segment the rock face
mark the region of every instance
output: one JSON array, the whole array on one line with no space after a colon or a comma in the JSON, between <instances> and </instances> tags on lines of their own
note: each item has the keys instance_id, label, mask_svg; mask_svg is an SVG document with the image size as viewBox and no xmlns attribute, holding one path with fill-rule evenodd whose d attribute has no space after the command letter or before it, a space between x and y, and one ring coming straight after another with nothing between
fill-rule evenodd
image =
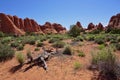
<instances>
[{"instance_id":1,"label":"rock face","mask_svg":"<svg viewBox=\"0 0 120 80\"><path fill-rule=\"evenodd\" d=\"M42 31L46 34L53 33L57 33L57 32L54 28L50 22L46 22L43 26L41 26Z\"/></svg>"},{"instance_id":2,"label":"rock face","mask_svg":"<svg viewBox=\"0 0 120 80\"><path fill-rule=\"evenodd\" d=\"M66 28L61 25L62 24L53 23L52 25L57 32L60 33L65 33L66 32Z\"/></svg>"},{"instance_id":3,"label":"rock face","mask_svg":"<svg viewBox=\"0 0 120 80\"><path fill-rule=\"evenodd\" d=\"M89 23L88 28L87 26L87 30L91 30L96 27L95 26L93 23Z\"/></svg>"},{"instance_id":4,"label":"rock face","mask_svg":"<svg viewBox=\"0 0 120 80\"><path fill-rule=\"evenodd\" d=\"M83 29L83 28L80 22L78 21L77 20L76 26L78 26L78 27Z\"/></svg>"},{"instance_id":5,"label":"rock face","mask_svg":"<svg viewBox=\"0 0 120 80\"><path fill-rule=\"evenodd\" d=\"M45 33L59 33L64 31L65 33L66 31L66 29L62 27L62 25L55 23L57 24L51 24L50 22L46 22L44 25L40 26L35 20L27 18L23 19L16 17L18 16L5 15L4 13L0 13L0 31L5 32L3 33L8 33L9 35L9 33L17 35L23 35L27 32L43 33L47 34Z\"/></svg>"},{"instance_id":6,"label":"rock face","mask_svg":"<svg viewBox=\"0 0 120 80\"><path fill-rule=\"evenodd\" d=\"M5 33L9 33L17 35L22 35L26 32L20 30L14 23L11 19L15 20L14 19L14 18L10 16L9 17L6 15L2 13L0 13L0 31L4 32ZM12 18L9 18L10 17Z\"/></svg>"},{"instance_id":7,"label":"rock face","mask_svg":"<svg viewBox=\"0 0 120 80\"><path fill-rule=\"evenodd\" d=\"M102 24L100 22L97 26L96 24L97 29L100 30L104 30L104 28Z\"/></svg>"},{"instance_id":8,"label":"rock face","mask_svg":"<svg viewBox=\"0 0 120 80\"><path fill-rule=\"evenodd\" d=\"M108 27L117 28L119 28L120 30L120 12L119 14L112 16L109 22Z\"/></svg>"},{"instance_id":9,"label":"rock face","mask_svg":"<svg viewBox=\"0 0 120 80\"><path fill-rule=\"evenodd\" d=\"M102 24L100 23L97 25L92 24L94 23L89 23L88 28L87 26L86 32L91 32L95 30L101 30L99 31L105 30Z\"/></svg>"}]
</instances>

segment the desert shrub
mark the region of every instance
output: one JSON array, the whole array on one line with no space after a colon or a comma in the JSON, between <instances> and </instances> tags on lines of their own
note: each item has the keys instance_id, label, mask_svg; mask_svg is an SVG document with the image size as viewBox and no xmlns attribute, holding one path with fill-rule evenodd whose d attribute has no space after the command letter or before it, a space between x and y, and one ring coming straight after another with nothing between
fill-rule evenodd
<instances>
[{"instance_id":1,"label":"desert shrub","mask_svg":"<svg viewBox=\"0 0 120 80\"><path fill-rule=\"evenodd\" d=\"M101 50L105 48L105 45L103 44L99 45L98 44L98 49L99 49Z\"/></svg>"},{"instance_id":2,"label":"desert shrub","mask_svg":"<svg viewBox=\"0 0 120 80\"><path fill-rule=\"evenodd\" d=\"M16 56L16 58L20 65L23 65L25 61L25 56L21 53L17 53Z\"/></svg>"},{"instance_id":3,"label":"desert shrub","mask_svg":"<svg viewBox=\"0 0 120 80\"><path fill-rule=\"evenodd\" d=\"M77 70L81 68L82 66L83 65L78 62L75 62L74 65L74 70Z\"/></svg>"},{"instance_id":4,"label":"desert shrub","mask_svg":"<svg viewBox=\"0 0 120 80\"><path fill-rule=\"evenodd\" d=\"M92 31L91 30L90 34L100 34L98 33L102 32L102 30L96 29Z\"/></svg>"},{"instance_id":5,"label":"desert shrub","mask_svg":"<svg viewBox=\"0 0 120 80\"><path fill-rule=\"evenodd\" d=\"M34 45L36 41L35 37L33 36L27 36L29 37L25 37L22 42L23 44L27 44Z\"/></svg>"},{"instance_id":6,"label":"desert shrub","mask_svg":"<svg viewBox=\"0 0 120 80\"><path fill-rule=\"evenodd\" d=\"M113 43L109 45L110 47L110 49L111 47L114 52L117 50L116 47L116 43Z\"/></svg>"},{"instance_id":7,"label":"desert shrub","mask_svg":"<svg viewBox=\"0 0 120 80\"><path fill-rule=\"evenodd\" d=\"M0 61L3 61L13 58L14 54L15 53L13 49L11 49L11 47L6 44L4 44L4 45L0 43Z\"/></svg>"},{"instance_id":8,"label":"desert shrub","mask_svg":"<svg viewBox=\"0 0 120 80\"><path fill-rule=\"evenodd\" d=\"M103 35L99 35L95 37L95 43L100 44L104 44L105 42L105 36Z\"/></svg>"},{"instance_id":9,"label":"desert shrub","mask_svg":"<svg viewBox=\"0 0 120 80\"><path fill-rule=\"evenodd\" d=\"M58 41L54 43L53 46L53 47L58 48L63 48L65 45L65 43L60 41Z\"/></svg>"},{"instance_id":10,"label":"desert shrub","mask_svg":"<svg viewBox=\"0 0 120 80\"><path fill-rule=\"evenodd\" d=\"M80 41L79 46L83 46L84 44L85 43L81 42Z\"/></svg>"},{"instance_id":11,"label":"desert shrub","mask_svg":"<svg viewBox=\"0 0 120 80\"><path fill-rule=\"evenodd\" d=\"M110 33L115 34L120 34L120 29L114 28L110 31Z\"/></svg>"},{"instance_id":12,"label":"desert shrub","mask_svg":"<svg viewBox=\"0 0 120 80\"><path fill-rule=\"evenodd\" d=\"M104 44L105 41L102 39L95 39L95 43L100 44Z\"/></svg>"},{"instance_id":13,"label":"desert shrub","mask_svg":"<svg viewBox=\"0 0 120 80\"><path fill-rule=\"evenodd\" d=\"M119 50L120 50L120 43L116 43L116 49Z\"/></svg>"},{"instance_id":14,"label":"desert shrub","mask_svg":"<svg viewBox=\"0 0 120 80\"><path fill-rule=\"evenodd\" d=\"M15 48L19 46L19 43L17 42L13 42L9 45L11 45L11 47L15 47Z\"/></svg>"},{"instance_id":15,"label":"desert shrub","mask_svg":"<svg viewBox=\"0 0 120 80\"><path fill-rule=\"evenodd\" d=\"M81 31L82 31L82 29L75 25L72 25L69 31L69 35L73 37L75 37L79 36Z\"/></svg>"},{"instance_id":16,"label":"desert shrub","mask_svg":"<svg viewBox=\"0 0 120 80\"><path fill-rule=\"evenodd\" d=\"M7 43L9 43L12 39L12 37L4 37L1 41L2 44Z\"/></svg>"},{"instance_id":17,"label":"desert shrub","mask_svg":"<svg viewBox=\"0 0 120 80\"><path fill-rule=\"evenodd\" d=\"M73 40L77 41L83 41L84 40L82 36L76 36L78 37Z\"/></svg>"},{"instance_id":18,"label":"desert shrub","mask_svg":"<svg viewBox=\"0 0 120 80\"><path fill-rule=\"evenodd\" d=\"M48 39L44 36L40 38L41 43L42 42L47 40Z\"/></svg>"},{"instance_id":19,"label":"desert shrub","mask_svg":"<svg viewBox=\"0 0 120 80\"><path fill-rule=\"evenodd\" d=\"M114 39L112 39L111 38L110 43L117 43L118 42L116 38L116 40Z\"/></svg>"},{"instance_id":20,"label":"desert shrub","mask_svg":"<svg viewBox=\"0 0 120 80\"><path fill-rule=\"evenodd\" d=\"M63 52L63 54L70 55L72 55L72 50L70 46L66 46Z\"/></svg>"},{"instance_id":21,"label":"desert shrub","mask_svg":"<svg viewBox=\"0 0 120 80\"><path fill-rule=\"evenodd\" d=\"M118 36L117 39L118 42L120 42L120 36Z\"/></svg>"},{"instance_id":22,"label":"desert shrub","mask_svg":"<svg viewBox=\"0 0 120 80\"><path fill-rule=\"evenodd\" d=\"M17 50L23 50L24 48L24 47L21 43L17 48Z\"/></svg>"},{"instance_id":23,"label":"desert shrub","mask_svg":"<svg viewBox=\"0 0 120 80\"><path fill-rule=\"evenodd\" d=\"M35 51L39 51L41 49L36 47L34 50Z\"/></svg>"},{"instance_id":24,"label":"desert shrub","mask_svg":"<svg viewBox=\"0 0 120 80\"><path fill-rule=\"evenodd\" d=\"M100 77L104 77L103 76L106 78L108 79L106 80L118 80L118 79L120 76L119 71L120 73L120 66L116 57L115 54L114 55L111 48L106 48L100 51L96 54L92 55L92 66L93 64L96 65L100 73L99 74L103 75Z\"/></svg>"},{"instance_id":25,"label":"desert shrub","mask_svg":"<svg viewBox=\"0 0 120 80\"><path fill-rule=\"evenodd\" d=\"M37 47L42 47L44 45L43 42L39 41L37 41Z\"/></svg>"},{"instance_id":26,"label":"desert shrub","mask_svg":"<svg viewBox=\"0 0 120 80\"><path fill-rule=\"evenodd\" d=\"M79 51L79 52L78 56L81 57L85 57L85 55L83 51Z\"/></svg>"},{"instance_id":27,"label":"desert shrub","mask_svg":"<svg viewBox=\"0 0 120 80\"><path fill-rule=\"evenodd\" d=\"M54 43L60 40L57 38L51 38L49 41L49 43Z\"/></svg>"},{"instance_id":28,"label":"desert shrub","mask_svg":"<svg viewBox=\"0 0 120 80\"><path fill-rule=\"evenodd\" d=\"M27 43L31 45L34 45L35 44L35 40L33 39L34 40L29 40Z\"/></svg>"},{"instance_id":29,"label":"desert shrub","mask_svg":"<svg viewBox=\"0 0 120 80\"><path fill-rule=\"evenodd\" d=\"M95 37L93 36L89 36L87 40L90 41L94 41L95 39Z\"/></svg>"},{"instance_id":30,"label":"desert shrub","mask_svg":"<svg viewBox=\"0 0 120 80\"><path fill-rule=\"evenodd\" d=\"M85 40L90 41L94 41L95 40L95 36L91 34L89 35L85 35Z\"/></svg>"},{"instance_id":31,"label":"desert shrub","mask_svg":"<svg viewBox=\"0 0 120 80\"><path fill-rule=\"evenodd\" d=\"M114 28L110 26L106 29L105 33L106 32L107 33L116 34L120 34L120 29Z\"/></svg>"},{"instance_id":32,"label":"desert shrub","mask_svg":"<svg viewBox=\"0 0 120 80\"><path fill-rule=\"evenodd\" d=\"M6 35L4 33L0 31L0 37L4 37Z\"/></svg>"}]
</instances>

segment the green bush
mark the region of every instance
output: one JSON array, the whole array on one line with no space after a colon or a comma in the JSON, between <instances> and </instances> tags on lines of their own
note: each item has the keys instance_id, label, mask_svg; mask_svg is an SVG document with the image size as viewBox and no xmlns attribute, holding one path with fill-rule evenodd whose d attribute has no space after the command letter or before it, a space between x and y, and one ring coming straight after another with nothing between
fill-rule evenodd
<instances>
[{"instance_id":1,"label":"green bush","mask_svg":"<svg viewBox=\"0 0 120 80\"><path fill-rule=\"evenodd\" d=\"M4 44L4 45L0 43L0 61L3 61L13 58L14 54L15 53L13 49L11 49L11 47L6 44Z\"/></svg>"},{"instance_id":2,"label":"green bush","mask_svg":"<svg viewBox=\"0 0 120 80\"><path fill-rule=\"evenodd\" d=\"M103 75L100 77L104 77L103 76L107 79L105 80L118 80L118 79L120 76L119 71L120 73L120 67L117 59L115 55L115 53L114 55L111 48L106 48L102 50L95 54L92 54L92 66L93 64L96 65L100 73L98 74Z\"/></svg>"},{"instance_id":3,"label":"green bush","mask_svg":"<svg viewBox=\"0 0 120 80\"><path fill-rule=\"evenodd\" d=\"M116 49L119 50L120 50L120 43L117 43L116 45Z\"/></svg>"},{"instance_id":4,"label":"green bush","mask_svg":"<svg viewBox=\"0 0 120 80\"><path fill-rule=\"evenodd\" d=\"M118 42L120 42L120 36L118 36L117 39Z\"/></svg>"},{"instance_id":5,"label":"green bush","mask_svg":"<svg viewBox=\"0 0 120 80\"><path fill-rule=\"evenodd\" d=\"M78 41L83 41L84 40L83 37L79 36L76 36L78 37L73 40Z\"/></svg>"},{"instance_id":6,"label":"green bush","mask_svg":"<svg viewBox=\"0 0 120 80\"><path fill-rule=\"evenodd\" d=\"M75 62L74 65L74 69L77 70L81 68L82 66L83 65L78 62Z\"/></svg>"},{"instance_id":7,"label":"green bush","mask_svg":"<svg viewBox=\"0 0 120 80\"><path fill-rule=\"evenodd\" d=\"M70 46L66 46L63 52L63 54L70 55L72 55L72 50Z\"/></svg>"},{"instance_id":8,"label":"green bush","mask_svg":"<svg viewBox=\"0 0 120 80\"><path fill-rule=\"evenodd\" d=\"M4 33L0 31L0 37L4 37L6 35Z\"/></svg>"},{"instance_id":9,"label":"green bush","mask_svg":"<svg viewBox=\"0 0 120 80\"><path fill-rule=\"evenodd\" d=\"M12 42L11 45L11 47L15 47L15 48L19 46L19 43L17 42Z\"/></svg>"},{"instance_id":10,"label":"green bush","mask_svg":"<svg viewBox=\"0 0 120 80\"><path fill-rule=\"evenodd\" d=\"M117 39L112 39L111 38L110 43L118 43Z\"/></svg>"},{"instance_id":11,"label":"green bush","mask_svg":"<svg viewBox=\"0 0 120 80\"><path fill-rule=\"evenodd\" d=\"M24 64L25 60L25 56L21 53L17 53L16 56L17 60L20 64L22 66Z\"/></svg>"},{"instance_id":12,"label":"green bush","mask_svg":"<svg viewBox=\"0 0 120 80\"><path fill-rule=\"evenodd\" d=\"M38 41L37 43L37 47L42 47L44 45L43 42Z\"/></svg>"},{"instance_id":13,"label":"green bush","mask_svg":"<svg viewBox=\"0 0 120 80\"><path fill-rule=\"evenodd\" d=\"M90 41L94 41L95 39L95 37L93 36L88 36L87 40Z\"/></svg>"},{"instance_id":14,"label":"green bush","mask_svg":"<svg viewBox=\"0 0 120 80\"><path fill-rule=\"evenodd\" d=\"M5 37L3 38L2 38L1 42L2 44L9 43L12 39L12 37Z\"/></svg>"},{"instance_id":15,"label":"green bush","mask_svg":"<svg viewBox=\"0 0 120 80\"><path fill-rule=\"evenodd\" d=\"M105 45L103 44L99 45L98 44L98 49L99 49L101 50L105 48Z\"/></svg>"},{"instance_id":16,"label":"green bush","mask_svg":"<svg viewBox=\"0 0 120 80\"><path fill-rule=\"evenodd\" d=\"M35 37L33 36L27 36L29 37L25 37L22 42L24 43L22 44L27 44L34 45L36 41Z\"/></svg>"},{"instance_id":17,"label":"green bush","mask_svg":"<svg viewBox=\"0 0 120 80\"><path fill-rule=\"evenodd\" d=\"M91 30L90 34L100 34L98 33L102 32L102 30L96 29L92 31Z\"/></svg>"},{"instance_id":18,"label":"green bush","mask_svg":"<svg viewBox=\"0 0 120 80\"><path fill-rule=\"evenodd\" d=\"M100 44L104 44L105 41L102 39L95 39L95 43Z\"/></svg>"},{"instance_id":19,"label":"green bush","mask_svg":"<svg viewBox=\"0 0 120 80\"><path fill-rule=\"evenodd\" d=\"M84 52L80 51L79 52L78 56L81 57L85 57L85 56Z\"/></svg>"},{"instance_id":20,"label":"green bush","mask_svg":"<svg viewBox=\"0 0 120 80\"><path fill-rule=\"evenodd\" d=\"M54 43L60 40L57 38L51 38L49 41L49 43Z\"/></svg>"},{"instance_id":21,"label":"green bush","mask_svg":"<svg viewBox=\"0 0 120 80\"><path fill-rule=\"evenodd\" d=\"M65 45L65 43L60 41L58 41L54 43L53 46L53 47L58 48L63 48Z\"/></svg>"},{"instance_id":22,"label":"green bush","mask_svg":"<svg viewBox=\"0 0 120 80\"><path fill-rule=\"evenodd\" d=\"M39 51L40 49L39 48L35 48L34 51Z\"/></svg>"},{"instance_id":23,"label":"green bush","mask_svg":"<svg viewBox=\"0 0 120 80\"><path fill-rule=\"evenodd\" d=\"M82 29L75 25L72 25L69 31L69 35L73 37L76 37L80 35L80 32L82 32Z\"/></svg>"},{"instance_id":24,"label":"green bush","mask_svg":"<svg viewBox=\"0 0 120 80\"><path fill-rule=\"evenodd\" d=\"M24 48L24 47L21 43L17 48L17 50L23 50Z\"/></svg>"}]
</instances>

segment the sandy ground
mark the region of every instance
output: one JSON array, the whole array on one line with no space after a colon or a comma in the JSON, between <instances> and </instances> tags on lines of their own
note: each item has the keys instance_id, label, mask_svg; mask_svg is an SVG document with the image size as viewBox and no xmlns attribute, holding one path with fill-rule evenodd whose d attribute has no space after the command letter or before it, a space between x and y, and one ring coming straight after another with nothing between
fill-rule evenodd
<instances>
[{"instance_id":1,"label":"sandy ground","mask_svg":"<svg viewBox=\"0 0 120 80\"><path fill-rule=\"evenodd\" d=\"M46 71L41 67L37 66L37 65L30 67L30 65L26 64L22 67L17 66L19 65L15 58L4 63L0 63L0 80L91 80L91 79L93 76L93 72L87 69L87 68L90 64L91 55L91 51L94 51L96 49L97 45L92 42L85 42L81 44L83 45L82 46L76 45L78 46L73 46L72 49L74 50L74 54L71 56L67 56L65 55L52 57L48 62L47 60L48 67L48 71ZM26 45L25 46L23 51L19 51L22 52L24 54L26 54L28 50L33 51L34 51L35 47L36 46ZM74 68L74 64L75 62L79 62L82 66L80 69L76 70ZM84 52L86 56L84 57L79 57L77 52L75 51L78 50L79 50ZM42 51L41 47L39 52L38 50L34 55L39 55L36 53L41 53ZM69 41L65 40L66 43L70 43L72 41L68 40ZM51 45L46 42L45 41L45 45L49 46Z\"/></svg>"}]
</instances>

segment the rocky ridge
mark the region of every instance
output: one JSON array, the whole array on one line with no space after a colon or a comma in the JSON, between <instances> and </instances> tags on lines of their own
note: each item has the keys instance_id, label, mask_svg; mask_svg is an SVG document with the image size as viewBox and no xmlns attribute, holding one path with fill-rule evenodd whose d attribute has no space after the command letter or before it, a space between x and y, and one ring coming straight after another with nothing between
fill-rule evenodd
<instances>
[{"instance_id":1,"label":"rocky ridge","mask_svg":"<svg viewBox=\"0 0 120 80\"><path fill-rule=\"evenodd\" d=\"M39 25L36 21L32 19L26 18L25 19L19 18L16 16L7 15L3 13L0 13L0 31L4 32L5 33L17 35L23 35L27 32L32 32L44 34L51 33L65 33L66 31L66 27L65 29L62 25L55 23L51 24L50 22L47 22L43 25Z\"/></svg>"}]
</instances>

